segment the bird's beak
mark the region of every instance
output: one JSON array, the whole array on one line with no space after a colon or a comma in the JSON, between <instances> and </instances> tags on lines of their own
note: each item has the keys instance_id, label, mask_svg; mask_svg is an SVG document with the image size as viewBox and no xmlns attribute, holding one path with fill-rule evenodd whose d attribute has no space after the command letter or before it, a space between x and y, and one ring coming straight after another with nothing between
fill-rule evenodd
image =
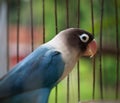
<instances>
[{"instance_id":1,"label":"bird's beak","mask_svg":"<svg viewBox=\"0 0 120 103\"><path fill-rule=\"evenodd\" d=\"M85 51L84 56L88 56L92 57L96 54L97 50L97 44L95 40L95 39L88 44L86 52Z\"/></svg>"}]
</instances>

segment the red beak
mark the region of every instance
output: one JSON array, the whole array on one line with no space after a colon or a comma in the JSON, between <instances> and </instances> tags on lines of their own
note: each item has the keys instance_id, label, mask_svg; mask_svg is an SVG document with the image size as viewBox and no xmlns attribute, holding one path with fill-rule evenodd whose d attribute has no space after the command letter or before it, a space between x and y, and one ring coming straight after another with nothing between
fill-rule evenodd
<instances>
[{"instance_id":1,"label":"red beak","mask_svg":"<svg viewBox=\"0 0 120 103\"><path fill-rule=\"evenodd\" d=\"M92 57L96 54L97 50L97 44L95 40L95 39L88 44L86 52L85 51L84 56L88 56Z\"/></svg>"}]
</instances>

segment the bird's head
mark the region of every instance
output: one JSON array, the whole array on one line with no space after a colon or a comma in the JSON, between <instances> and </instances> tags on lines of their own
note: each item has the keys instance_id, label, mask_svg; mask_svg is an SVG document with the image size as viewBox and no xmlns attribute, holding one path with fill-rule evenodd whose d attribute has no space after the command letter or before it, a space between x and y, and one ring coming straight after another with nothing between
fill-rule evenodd
<instances>
[{"instance_id":1,"label":"bird's head","mask_svg":"<svg viewBox=\"0 0 120 103\"><path fill-rule=\"evenodd\" d=\"M73 48L75 50L79 51L79 54L82 56L90 56L90 57L94 56L97 50L97 45L93 35L90 33L84 30L76 28L71 28L64 30L59 34L66 36L64 37L66 40L67 45L69 48Z\"/></svg>"}]
</instances>

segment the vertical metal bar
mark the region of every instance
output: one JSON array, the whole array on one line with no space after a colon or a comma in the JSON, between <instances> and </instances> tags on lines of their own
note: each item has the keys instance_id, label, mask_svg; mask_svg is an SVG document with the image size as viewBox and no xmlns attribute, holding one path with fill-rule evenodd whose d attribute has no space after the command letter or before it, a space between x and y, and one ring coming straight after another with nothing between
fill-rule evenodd
<instances>
[{"instance_id":1,"label":"vertical metal bar","mask_svg":"<svg viewBox=\"0 0 120 103\"><path fill-rule=\"evenodd\" d=\"M58 32L58 28L57 15L57 0L54 0L55 4L55 27L56 35Z\"/></svg>"},{"instance_id":2,"label":"vertical metal bar","mask_svg":"<svg viewBox=\"0 0 120 103\"><path fill-rule=\"evenodd\" d=\"M116 0L115 1L115 13L116 27L116 47L117 51L116 58L117 62L116 69L116 99L118 99L119 93L119 40L118 27L118 3L117 5L118 1Z\"/></svg>"},{"instance_id":3,"label":"vertical metal bar","mask_svg":"<svg viewBox=\"0 0 120 103\"><path fill-rule=\"evenodd\" d=\"M69 80L70 82L70 76L68 74L67 79L67 103L69 103L70 99L70 88L69 83L70 85Z\"/></svg>"},{"instance_id":4,"label":"vertical metal bar","mask_svg":"<svg viewBox=\"0 0 120 103\"><path fill-rule=\"evenodd\" d=\"M96 78L95 80L96 76L95 74L96 74L95 66L95 62L96 58L94 56L93 61L93 85L92 98L94 101L95 97L95 84Z\"/></svg>"},{"instance_id":5,"label":"vertical metal bar","mask_svg":"<svg viewBox=\"0 0 120 103\"><path fill-rule=\"evenodd\" d=\"M69 28L69 0L66 0L66 27ZM68 74L67 79L67 103L71 102L70 101L70 84L69 86L70 82L70 78Z\"/></svg>"},{"instance_id":6,"label":"vertical metal bar","mask_svg":"<svg viewBox=\"0 0 120 103\"><path fill-rule=\"evenodd\" d=\"M80 64L78 60L77 66L77 70L78 82L78 101L80 101Z\"/></svg>"},{"instance_id":7,"label":"vertical metal bar","mask_svg":"<svg viewBox=\"0 0 120 103\"><path fill-rule=\"evenodd\" d=\"M66 27L69 28L69 0L66 0ZM67 103L68 103L70 102L69 98L70 100L70 84L69 86L70 82L69 84L70 79L69 78L69 74L67 77Z\"/></svg>"},{"instance_id":8,"label":"vertical metal bar","mask_svg":"<svg viewBox=\"0 0 120 103\"><path fill-rule=\"evenodd\" d=\"M66 0L66 27L69 28L69 0Z\"/></svg>"},{"instance_id":9,"label":"vertical metal bar","mask_svg":"<svg viewBox=\"0 0 120 103\"><path fill-rule=\"evenodd\" d=\"M58 28L57 15L57 0L54 0L54 8L55 12L54 10L55 14L55 31L57 35L58 32ZM58 86L56 86L55 89L55 103L58 103Z\"/></svg>"},{"instance_id":10,"label":"vertical metal bar","mask_svg":"<svg viewBox=\"0 0 120 103\"><path fill-rule=\"evenodd\" d=\"M31 49L33 52L34 48L34 42L33 29L33 4L32 0L30 0L30 11L31 23Z\"/></svg>"},{"instance_id":11,"label":"vertical metal bar","mask_svg":"<svg viewBox=\"0 0 120 103\"><path fill-rule=\"evenodd\" d=\"M94 18L93 5L93 0L89 0L91 1L91 16L92 28L92 33L94 36Z\"/></svg>"},{"instance_id":12,"label":"vertical metal bar","mask_svg":"<svg viewBox=\"0 0 120 103\"><path fill-rule=\"evenodd\" d=\"M45 43L45 0L43 0L42 4L43 8L43 43Z\"/></svg>"},{"instance_id":13,"label":"vertical metal bar","mask_svg":"<svg viewBox=\"0 0 120 103\"><path fill-rule=\"evenodd\" d=\"M55 103L58 103L58 86L56 86L55 89Z\"/></svg>"},{"instance_id":14,"label":"vertical metal bar","mask_svg":"<svg viewBox=\"0 0 120 103\"><path fill-rule=\"evenodd\" d=\"M9 71L9 0L7 0L7 71Z\"/></svg>"},{"instance_id":15,"label":"vertical metal bar","mask_svg":"<svg viewBox=\"0 0 120 103\"><path fill-rule=\"evenodd\" d=\"M77 14L78 17L77 22L77 26L79 29L80 25L80 0L78 0L78 6L77 4L78 8L77 12L78 16Z\"/></svg>"},{"instance_id":16,"label":"vertical metal bar","mask_svg":"<svg viewBox=\"0 0 120 103\"><path fill-rule=\"evenodd\" d=\"M77 72L78 84L78 101L80 101L80 64L78 60L77 67ZM80 23L80 0L78 0L78 8L77 13L78 11L77 15L78 14L77 26L79 29Z\"/></svg>"},{"instance_id":17,"label":"vertical metal bar","mask_svg":"<svg viewBox=\"0 0 120 103\"><path fill-rule=\"evenodd\" d=\"M92 98L94 101L95 95L95 56L92 60L93 64L93 85ZM94 36L94 18L93 5L93 0L90 0L91 4L91 16L92 28L92 33Z\"/></svg>"},{"instance_id":18,"label":"vertical metal bar","mask_svg":"<svg viewBox=\"0 0 120 103\"><path fill-rule=\"evenodd\" d=\"M103 85L102 72L102 37L103 23L103 15L104 7L103 9L104 5L104 0L101 0L101 10L100 23L100 47L99 56L99 60L100 64L99 65L100 69L99 67L100 73L100 94L102 100L103 98Z\"/></svg>"},{"instance_id":19,"label":"vertical metal bar","mask_svg":"<svg viewBox=\"0 0 120 103\"><path fill-rule=\"evenodd\" d=\"M20 0L18 0L17 5L17 39L16 37L17 41L17 64L19 61L19 32L20 20Z\"/></svg>"}]
</instances>

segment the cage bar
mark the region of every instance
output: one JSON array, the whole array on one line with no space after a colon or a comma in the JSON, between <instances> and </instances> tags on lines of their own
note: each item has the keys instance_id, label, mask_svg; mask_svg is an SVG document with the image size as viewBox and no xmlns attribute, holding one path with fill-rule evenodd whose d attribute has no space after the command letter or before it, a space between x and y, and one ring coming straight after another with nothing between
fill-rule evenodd
<instances>
[{"instance_id":1,"label":"cage bar","mask_svg":"<svg viewBox=\"0 0 120 103\"><path fill-rule=\"evenodd\" d=\"M103 19L104 5L104 0L101 0L101 11L100 24L100 44L99 57L99 63L100 61L99 68L100 72L99 70L100 74L100 96L102 100L103 98L103 84L102 71L102 41L103 35L102 37L103 24Z\"/></svg>"}]
</instances>

